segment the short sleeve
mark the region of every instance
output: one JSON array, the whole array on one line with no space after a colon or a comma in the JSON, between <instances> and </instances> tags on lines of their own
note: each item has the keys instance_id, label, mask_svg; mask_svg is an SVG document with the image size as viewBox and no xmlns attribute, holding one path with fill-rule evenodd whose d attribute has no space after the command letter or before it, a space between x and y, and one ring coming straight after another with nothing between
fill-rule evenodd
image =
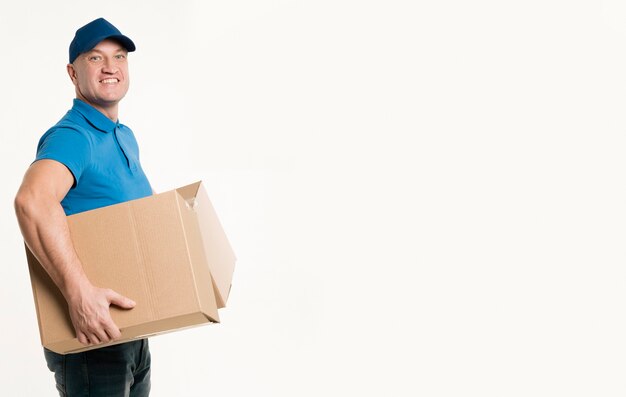
<instances>
[{"instance_id":1,"label":"short sleeve","mask_svg":"<svg viewBox=\"0 0 626 397\"><path fill-rule=\"evenodd\" d=\"M59 162L65 165L74 176L74 186L78 183L83 172L89 164L91 159L91 147L89 139L81 132L75 129L67 128L57 128L50 131L43 136L40 141L38 147L35 161L46 159L51 159Z\"/></svg>"}]
</instances>

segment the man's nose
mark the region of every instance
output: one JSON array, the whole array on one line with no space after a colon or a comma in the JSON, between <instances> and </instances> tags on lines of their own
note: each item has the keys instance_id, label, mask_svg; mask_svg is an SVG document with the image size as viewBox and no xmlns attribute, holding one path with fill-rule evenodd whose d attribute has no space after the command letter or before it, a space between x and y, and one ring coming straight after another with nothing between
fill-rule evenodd
<instances>
[{"instance_id":1,"label":"man's nose","mask_svg":"<svg viewBox=\"0 0 626 397\"><path fill-rule=\"evenodd\" d=\"M110 73L112 74L117 72L117 66L114 59L106 58L103 64L102 72L106 73Z\"/></svg>"}]
</instances>

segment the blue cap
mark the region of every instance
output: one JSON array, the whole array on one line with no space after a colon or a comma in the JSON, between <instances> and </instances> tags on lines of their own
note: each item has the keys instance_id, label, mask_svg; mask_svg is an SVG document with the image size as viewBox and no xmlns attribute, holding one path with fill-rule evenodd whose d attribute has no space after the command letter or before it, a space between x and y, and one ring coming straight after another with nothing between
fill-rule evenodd
<instances>
[{"instance_id":1,"label":"blue cap","mask_svg":"<svg viewBox=\"0 0 626 397\"><path fill-rule=\"evenodd\" d=\"M135 45L132 40L125 36L113 25L103 18L99 18L82 27L77 30L75 36L70 45L69 50L69 63L73 63L79 54L83 53L92 49L101 41L107 39L112 39L117 41L125 47L128 52L135 51Z\"/></svg>"}]
</instances>

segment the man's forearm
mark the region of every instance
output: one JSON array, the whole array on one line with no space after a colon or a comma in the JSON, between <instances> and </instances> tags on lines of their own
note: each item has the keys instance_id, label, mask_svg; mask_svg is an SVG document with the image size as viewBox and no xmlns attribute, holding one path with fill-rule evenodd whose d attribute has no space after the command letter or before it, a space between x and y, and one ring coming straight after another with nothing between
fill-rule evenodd
<instances>
[{"instance_id":1,"label":"man's forearm","mask_svg":"<svg viewBox=\"0 0 626 397\"><path fill-rule=\"evenodd\" d=\"M79 291L82 286L89 283L72 243L66 217L61 205L52 197L48 198L25 192L20 192L15 201L15 208L18 221L26 244L61 291L68 302L72 297L73 293Z\"/></svg>"}]
</instances>

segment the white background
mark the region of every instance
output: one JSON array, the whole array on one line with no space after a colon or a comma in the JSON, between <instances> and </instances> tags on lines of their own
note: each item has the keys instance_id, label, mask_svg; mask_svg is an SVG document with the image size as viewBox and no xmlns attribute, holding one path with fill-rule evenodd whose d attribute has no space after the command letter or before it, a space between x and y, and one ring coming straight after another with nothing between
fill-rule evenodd
<instances>
[{"instance_id":1,"label":"white background","mask_svg":"<svg viewBox=\"0 0 626 397\"><path fill-rule=\"evenodd\" d=\"M2 2L0 6L0 170L0 299L2 316L0 374L3 395L55 396L53 381L43 359L22 242L11 203L41 135L69 109L74 92L65 71L67 48L77 28L102 15L135 41L138 50L130 56L132 88L121 105L120 120L133 128L141 146L143 166L158 192L203 179L239 259L228 307L220 312L223 323L153 338L153 396L624 396L626 392L626 5L619 1L548 0L504 1L209 1Z\"/></svg>"}]
</instances>

